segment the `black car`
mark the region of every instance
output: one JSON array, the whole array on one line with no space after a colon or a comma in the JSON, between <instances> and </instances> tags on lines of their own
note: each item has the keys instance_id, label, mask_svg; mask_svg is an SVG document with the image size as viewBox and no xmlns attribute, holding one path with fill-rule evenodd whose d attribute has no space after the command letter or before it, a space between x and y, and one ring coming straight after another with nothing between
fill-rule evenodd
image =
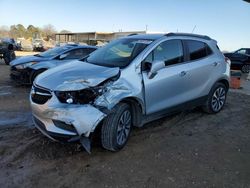
<instances>
[{"instance_id":1,"label":"black car","mask_svg":"<svg viewBox=\"0 0 250 188\"><path fill-rule=\"evenodd\" d=\"M15 51L17 48L17 46L14 39L8 38L0 38L0 58L3 58L5 62L6 65L7 63L7 65L13 60L16 58L14 50Z\"/></svg>"},{"instance_id":2,"label":"black car","mask_svg":"<svg viewBox=\"0 0 250 188\"><path fill-rule=\"evenodd\" d=\"M97 49L98 48L94 46L80 45L65 45L67 46L56 47L35 55L21 57L14 60L10 63L11 67L10 74L11 79L18 83L24 84L28 84L29 85L33 83L33 81L38 75L47 70L63 64L68 63L72 61L81 59L87 56L91 53Z\"/></svg>"},{"instance_id":3,"label":"black car","mask_svg":"<svg viewBox=\"0 0 250 188\"><path fill-rule=\"evenodd\" d=\"M231 61L231 69L240 70L244 73L248 73L250 70L250 48L242 48L232 53L225 53L224 55L230 59Z\"/></svg>"}]
</instances>

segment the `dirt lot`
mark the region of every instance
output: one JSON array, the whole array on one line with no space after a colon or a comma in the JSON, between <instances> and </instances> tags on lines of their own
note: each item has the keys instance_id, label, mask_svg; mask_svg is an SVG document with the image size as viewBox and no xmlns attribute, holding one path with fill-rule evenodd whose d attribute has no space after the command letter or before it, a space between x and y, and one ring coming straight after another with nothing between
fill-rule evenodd
<instances>
[{"instance_id":1,"label":"dirt lot","mask_svg":"<svg viewBox=\"0 0 250 188\"><path fill-rule=\"evenodd\" d=\"M0 164L0 187L74 187L226 187L239 188L250 187L250 95L234 92L229 92L227 103L223 111L216 115L208 115L203 113L198 109L182 113L150 123L145 128L133 130L131 137L127 145L122 151L114 153L103 150L98 141L94 142L91 156L84 152L78 144L62 144L52 142L35 129L32 123L28 98L30 88L17 86L9 81L9 67L0 62Z\"/></svg>"}]
</instances>

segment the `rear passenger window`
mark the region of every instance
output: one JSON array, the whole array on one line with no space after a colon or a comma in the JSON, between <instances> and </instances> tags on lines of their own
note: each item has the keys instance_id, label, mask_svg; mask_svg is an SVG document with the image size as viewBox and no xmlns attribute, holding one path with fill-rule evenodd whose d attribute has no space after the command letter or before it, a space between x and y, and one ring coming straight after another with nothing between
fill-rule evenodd
<instances>
[{"instance_id":1,"label":"rear passenger window","mask_svg":"<svg viewBox=\"0 0 250 188\"><path fill-rule=\"evenodd\" d=\"M185 42L189 51L189 60L191 61L203 58L213 53L212 52L212 51L209 46L205 43L199 41L191 40L185 40Z\"/></svg>"}]
</instances>

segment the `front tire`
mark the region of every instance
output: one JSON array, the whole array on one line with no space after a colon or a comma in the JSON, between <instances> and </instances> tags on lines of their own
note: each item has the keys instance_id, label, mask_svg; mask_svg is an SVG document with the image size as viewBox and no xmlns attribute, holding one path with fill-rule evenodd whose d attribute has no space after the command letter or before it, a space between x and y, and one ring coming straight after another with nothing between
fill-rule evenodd
<instances>
[{"instance_id":1,"label":"front tire","mask_svg":"<svg viewBox=\"0 0 250 188\"><path fill-rule=\"evenodd\" d=\"M203 107L203 110L208 113L213 114L220 112L224 106L225 102L226 102L227 90L228 90L226 86L222 83L216 83L211 90L208 97L206 102Z\"/></svg>"},{"instance_id":2,"label":"front tire","mask_svg":"<svg viewBox=\"0 0 250 188\"><path fill-rule=\"evenodd\" d=\"M119 104L115 106L111 112L105 119L102 126L101 135L102 146L106 149L112 151L117 151L122 149L126 144L128 140L132 126L132 116L131 109L129 105L125 103L119 103Z\"/></svg>"}]
</instances>

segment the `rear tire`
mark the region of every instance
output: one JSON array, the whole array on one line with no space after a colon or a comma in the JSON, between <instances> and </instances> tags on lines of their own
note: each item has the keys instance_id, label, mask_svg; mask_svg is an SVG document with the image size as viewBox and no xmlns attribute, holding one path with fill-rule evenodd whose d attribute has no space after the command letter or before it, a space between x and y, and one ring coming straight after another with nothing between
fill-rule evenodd
<instances>
[{"instance_id":1,"label":"rear tire","mask_svg":"<svg viewBox=\"0 0 250 188\"><path fill-rule=\"evenodd\" d=\"M220 112L224 106L224 105L226 101L227 92L228 88L222 83L218 82L212 88L208 96L206 103L202 107L203 111L208 112L206 113L214 114Z\"/></svg>"},{"instance_id":2,"label":"rear tire","mask_svg":"<svg viewBox=\"0 0 250 188\"><path fill-rule=\"evenodd\" d=\"M126 144L128 140L132 126L132 114L131 109L129 105L125 103L119 103L119 104L115 106L111 112L105 119L102 126L101 133L101 140L103 148L104 148L111 151L117 151L122 149Z\"/></svg>"}]
</instances>

